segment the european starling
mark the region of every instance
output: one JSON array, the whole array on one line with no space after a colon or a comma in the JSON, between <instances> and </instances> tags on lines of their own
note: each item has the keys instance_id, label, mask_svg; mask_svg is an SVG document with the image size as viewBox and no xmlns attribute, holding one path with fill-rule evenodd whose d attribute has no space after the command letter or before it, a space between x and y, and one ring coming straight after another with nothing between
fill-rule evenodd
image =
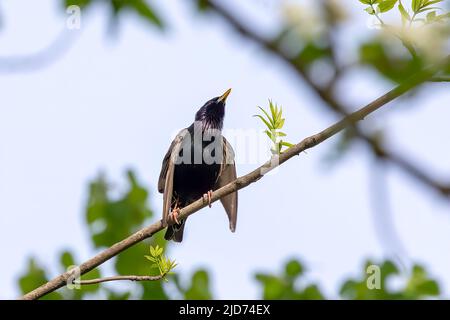
<instances>
[{"instance_id":1,"label":"european starling","mask_svg":"<svg viewBox=\"0 0 450 320\"><path fill-rule=\"evenodd\" d=\"M163 222L165 226L169 220L173 224L168 226L165 236L166 240L182 241L184 228L186 221L178 220L178 213L180 209L203 197L211 207L211 192L236 179L236 172L233 149L226 139L221 135L225 111L225 102L232 89L228 89L222 96L216 97L206 102L196 113L194 124L180 131L170 146L164 158L158 183L158 191L163 194ZM221 198L221 202L228 216L230 231L235 232L237 216L237 191Z\"/></svg>"}]
</instances>

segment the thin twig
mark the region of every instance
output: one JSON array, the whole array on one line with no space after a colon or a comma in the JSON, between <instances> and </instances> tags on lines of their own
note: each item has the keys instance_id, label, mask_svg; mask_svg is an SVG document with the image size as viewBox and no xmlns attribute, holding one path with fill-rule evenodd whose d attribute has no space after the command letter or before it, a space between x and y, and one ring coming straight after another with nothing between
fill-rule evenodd
<instances>
[{"instance_id":1,"label":"thin twig","mask_svg":"<svg viewBox=\"0 0 450 320\"><path fill-rule=\"evenodd\" d=\"M83 285L89 285L96 284L104 282L117 281L121 281L125 280L132 281L156 281L161 280L166 275L164 274L161 275L155 276L139 276L135 275L117 276L112 276L108 277L100 278L85 280L75 280L74 279L73 284L78 285L76 284Z\"/></svg>"},{"instance_id":2,"label":"thin twig","mask_svg":"<svg viewBox=\"0 0 450 320\"><path fill-rule=\"evenodd\" d=\"M407 252L398 234L393 218L393 211L391 205L389 187L386 177L387 164L382 158L374 157L373 161L370 165L369 172L369 185L368 192L375 230L376 235L380 243L387 254L396 257L401 260L405 257L407 257Z\"/></svg>"},{"instance_id":3,"label":"thin twig","mask_svg":"<svg viewBox=\"0 0 450 320\"><path fill-rule=\"evenodd\" d=\"M56 62L66 54L72 46L79 32L72 30L67 30L65 27L60 33L48 46L41 50L33 53L12 55L10 56L0 56L0 73L32 72L47 67Z\"/></svg>"},{"instance_id":4,"label":"thin twig","mask_svg":"<svg viewBox=\"0 0 450 320\"><path fill-rule=\"evenodd\" d=\"M430 79L430 82L450 82L450 76L435 76Z\"/></svg>"},{"instance_id":5,"label":"thin twig","mask_svg":"<svg viewBox=\"0 0 450 320\"><path fill-rule=\"evenodd\" d=\"M450 197L450 184L445 184L439 181L437 181L428 175L424 173L424 171L415 165L409 160L394 151L382 146L378 141L358 130L354 132L358 137L366 142L372 149L376 156L388 161L389 163L393 164L407 172L411 177L415 179L420 183L436 191L445 197Z\"/></svg>"},{"instance_id":6,"label":"thin twig","mask_svg":"<svg viewBox=\"0 0 450 320\"><path fill-rule=\"evenodd\" d=\"M421 71L404 83L396 87L382 96L360 109L354 112L320 132L304 139L300 142L279 155L274 156L261 166L246 175L242 176L219 189L213 192L211 198L211 203L231 193L246 187L262 178L266 173L282 164L302 152L319 144L359 121L405 93L431 78L443 65L450 66L450 56L442 62L436 65ZM166 227L161 220L138 231L127 238L111 246L79 266L80 275L84 274L95 268L123 251L162 230ZM71 276L71 272L65 272L32 291L24 295L22 299L32 300L37 299L64 286ZM179 219L185 219L209 204L202 198L179 210Z\"/></svg>"}]
</instances>

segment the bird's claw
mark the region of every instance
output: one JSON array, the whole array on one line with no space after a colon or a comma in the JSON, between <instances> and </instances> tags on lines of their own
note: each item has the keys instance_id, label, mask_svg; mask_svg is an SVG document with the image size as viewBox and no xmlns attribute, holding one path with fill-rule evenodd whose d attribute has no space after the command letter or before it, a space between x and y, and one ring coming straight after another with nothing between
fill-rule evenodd
<instances>
[{"instance_id":1,"label":"bird's claw","mask_svg":"<svg viewBox=\"0 0 450 320\"><path fill-rule=\"evenodd\" d=\"M203 198L205 202L207 198L209 208L211 208L212 207L211 202L212 192L213 194L212 190L209 190L208 192L203 195Z\"/></svg>"},{"instance_id":2,"label":"bird's claw","mask_svg":"<svg viewBox=\"0 0 450 320\"><path fill-rule=\"evenodd\" d=\"M180 209L178 208L176 208L172 210L172 211L168 216L168 221L172 224L177 223L175 224L180 224L180 222L178 220L178 216Z\"/></svg>"}]
</instances>

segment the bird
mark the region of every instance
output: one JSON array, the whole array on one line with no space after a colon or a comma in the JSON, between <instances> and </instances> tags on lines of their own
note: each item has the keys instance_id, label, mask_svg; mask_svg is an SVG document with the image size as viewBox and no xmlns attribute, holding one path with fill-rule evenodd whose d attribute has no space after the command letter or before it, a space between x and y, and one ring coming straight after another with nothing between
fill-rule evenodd
<instances>
[{"instance_id":1,"label":"bird","mask_svg":"<svg viewBox=\"0 0 450 320\"><path fill-rule=\"evenodd\" d=\"M196 112L194 122L188 127L183 129L176 135L163 159L158 184L158 191L163 194L163 205L162 222L167 228L164 239L182 243L186 219L177 219L180 209L201 198L208 202L208 206L211 207L211 198L212 192L236 179L236 171L234 150L222 134L226 101L232 89L228 89L224 94L209 100ZM237 217L238 195L236 191L220 199L228 217L230 231L235 232Z\"/></svg>"}]
</instances>

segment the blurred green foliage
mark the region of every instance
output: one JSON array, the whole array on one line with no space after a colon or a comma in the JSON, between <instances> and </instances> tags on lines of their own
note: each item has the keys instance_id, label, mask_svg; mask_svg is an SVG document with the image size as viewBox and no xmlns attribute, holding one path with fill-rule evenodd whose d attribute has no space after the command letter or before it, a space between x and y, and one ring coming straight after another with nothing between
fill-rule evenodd
<instances>
[{"instance_id":1,"label":"blurred green foliage","mask_svg":"<svg viewBox=\"0 0 450 320\"><path fill-rule=\"evenodd\" d=\"M300 284L305 276L305 270L303 265L297 260L291 260L286 263L283 273L279 276L271 274L257 273L255 277L263 288L263 292L262 299L277 299L292 300L296 299L307 300L315 300L324 299L323 295L316 284Z\"/></svg>"},{"instance_id":2,"label":"blurred green foliage","mask_svg":"<svg viewBox=\"0 0 450 320\"><path fill-rule=\"evenodd\" d=\"M383 32L372 39L360 45L360 63L374 68L383 76L396 82L401 82L420 70L428 63L431 58L437 59L442 58L446 55L444 45L450 35L450 12L446 12L444 8L439 6L444 0L413 0L409 1L393 0L358 0L366 6L365 11L371 15L375 16L378 22L378 26ZM388 23L383 19L382 14L393 10L396 5L398 9L397 14L402 24ZM408 53L400 53L399 48L390 41L389 35L397 38L399 44L404 46ZM410 2L409 7L406 2Z\"/></svg>"},{"instance_id":3,"label":"blurred green foliage","mask_svg":"<svg viewBox=\"0 0 450 320\"><path fill-rule=\"evenodd\" d=\"M388 260L376 263L369 260L365 264L360 279L347 279L342 285L339 292L341 299L370 300L401 299L418 299L438 297L440 293L439 285L436 280L431 279L424 268L418 265L413 265L411 270L400 272L396 265L392 261ZM305 268L299 261L294 259L287 262L284 268L284 272L280 275L258 273L256 276L257 281L262 285L263 292L262 299L285 299L289 300L293 299L312 300L325 299L325 294L320 290L319 285L308 282ZM379 275L379 287L374 287L373 278ZM399 288L392 288L396 284L389 280L396 280L400 282ZM372 270L374 269L379 270L378 274Z\"/></svg>"},{"instance_id":4,"label":"blurred green foliage","mask_svg":"<svg viewBox=\"0 0 450 320\"><path fill-rule=\"evenodd\" d=\"M151 218L153 213L148 207L148 193L146 189L138 183L133 172L127 171L128 189L120 198L114 199L110 194L111 188L102 174L94 181L89 185L89 193L86 211L86 221L92 236L93 243L96 248L107 247L124 238L130 234L130 231L135 231L143 224L145 220Z\"/></svg>"},{"instance_id":5,"label":"blurred green foliage","mask_svg":"<svg viewBox=\"0 0 450 320\"><path fill-rule=\"evenodd\" d=\"M19 286L22 293L26 293L32 290L41 285L49 280L48 276L42 267L38 264L34 258L30 258L28 261L27 270L25 274L20 277L19 282ZM62 299L62 295L58 292L53 292L41 298L44 300L58 300Z\"/></svg>"},{"instance_id":6,"label":"blurred green foliage","mask_svg":"<svg viewBox=\"0 0 450 320\"><path fill-rule=\"evenodd\" d=\"M135 13L139 17L151 25L158 27L159 29L163 29L165 25L160 17L160 16L150 4L149 1L143 0L61 0L64 8L74 5L78 6L82 9L86 9L92 6L93 4L100 3L106 6L111 15L113 22L117 24L119 15L123 12L128 11Z\"/></svg>"},{"instance_id":7,"label":"blurred green foliage","mask_svg":"<svg viewBox=\"0 0 450 320\"><path fill-rule=\"evenodd\" d=\"M195 272L192 277L190 285L187 289L183 290L185 299L212 299L212 295L210 289L210 284L209 275L206 270L200 269Z\"/></svg>"},{"instance_id":8,"label":"blurred green foliage","mask_svg":"<svg viewBox=\"0 0 450 320\"><path fill-rule=\"evenodd\" d=\"M362 276L358 279L352 279L345 281L340 290L341 296L346 299L355 299L359 300L366 299L419 299L439 296L440 292L439 285L435 280L431 279L423 267L418 265L414 265L411 270L401 273L392 261L387 260L381 263L376 264L371 261L367 261ZM368 271L372 265L379 266L380 282L380 289L369 289L367 282L371 280L369 278L373 273ZM401 282L399 288L391 288L394 286L388 281L397 278Z\"/></svg>"},{"instance_id":9,"label":"blurred green foliage","mask_svg":"<svg viewBox=\"0 0 450 320\"><path fill-rule=\"evenodd\" d=\"M362 44L359 51L360 59L362 64L372 67L382 75L387 78L395 82L400 83L414 74L423 68L425 64L423 60L418 57L414 59L401 55L397 55L393 52L397 49L391 47L387 44L377 41L370 41Z\"/></svg>"},{"instance_id":10,"label":"blurred green foliage","mask_svg":"<svg viewBox=\"0 0 450 320\"><path fill-rule=\"evenodd\" d=\"M287 57L292 67L306 74L307 80L327 90L322 92L326 99L333 99L332 92L335 85L348 70L369 67L381 77L396 82L403 81L429 62L427 55L437 52L439 36L448 40L449 31L448 12L433 8L442 1L419 0L403 1L387 0L359 0L368 14L378 18L383 30L387 30L382 14L396 10L404 30L409 30L409 34L397 29L390 30L396 42L385 35L367 30L367 38L357 46L357 60L340 60L334 49L341 44L333 43L341 38L333 36L339 32L339 24L347 18L338 1L320 1L317 10L289 7L280 30L269 43L270 50L280 52ZM133 172L128 171L125 191L112 187L103 174L89 184L89 193L84 215L93 248L98 251L124 238L156 218L148 205L149 192L138 180ZM44 297L43 299L82 299L95 298L118 299L167 299L171 298L212 299L210 276L205 268L193 272L186 286L181 280L179 274L169 276L169 285L162 281L127 283L119 287L107 284L83 286L78 290L63 288ZM382 261L377 264L380 268L380 289L369 289L367 282L371 274L366 271L373 261L367 261L359 278L345 280L339 292L341 299L420 299L440 296L439 284L429 276L424 267L415 264L410 270L401 272L392 261ZM308 271L301 262L295 259L287 262L281 274L259 273L254 276L261 288L261 297L267 299L322 299L326 297L318 285L308 280ZM95 4L104 5L113 22L116 26L122 13L129 12L152 27L162 30L166 24L152 4L157 1L135 0L61 0L65 10L71 4L87 10ZM162 233L158 233L148 241L133 246L108 263L113 265L114 272L123 275L148 275L153 271L144 256L148 251L149 245L158 246L170 253L170 246L163 238ZM19 279L18 285L22 293L28 292L49 280L48 267L40 264L36 258L30 258L25 270ZM260 117L269 129L268 134L269 138L276 140L272 131L281 129L284 122L280 112L273 112L271 107L271 116ZM59 254L59 263L53 273L65 271L69 267L80 262L72 250L67 249ZM434 36L410 30L413 24L429 25L434 24L445 27ZM336 144L336 155L348 150L355 133L349 129ZM208 0L196 0L195 5L200 12L206 12L211 7ZM103 272L101 267L83 275L83 279L98 278ZM393 278L404 282L396 289L390 283ZM344 47L345 57L353 55L346 52ZM323 77L327 72L331 77ZM450 73L450 67L444 73ZM284 135L278 132L278 137Z\"/></svg>"},{"instance_id":11,"label":"blurred green foliage","mask_svg":"<svg viewBox=\"0 0 450 320\"><path fill-rule=\"evenodd\" d=\"M124 191L115 198L112 193L118 194L118 188L113 188L104 175L100 174L96 179L89 184L89 193L86 206L85 217L93 247L97 249L108 247L133 233L151 221L153 213L148 204L148 192L145 187L141 185L132 171L126 173L127 181ZM129 283L125 286L125 290L119 291L113 289L108 285L89 285L83 286L78 290L61 289L56 293L48 296L52 299L77 299L103 297L110 299L170 299L164 286L164 281L152 281L150 282L137 282ZM156 272L144 255L149 252L149 244L167 252L169 250L161 232L147 241L140 243L123 252L113 260L115 272L120 275L148 275ZM25 273L19 279L20 288L22 293L27 292L49 280L45 272L46 267L37 264L32 257ZM187 294L191 299L211 298L208 276L199 275L195 272L190 289L180 290L179 296ZM58 272L66 271L69 266L77 264L70 249L59 254L61 264ZM100 267L82 276L82 279L100 278Z\"/></svg>"},{"instance_id":12,"label":"blurred green foliage","mask_svg":"<svg viewBox=\"0 0 450 320\"><path fill-rule=\"evenodd\" d=\"M148 191L141 185L133 172L128 170L126 188L118 197L111 197L112 186L102 174L90 184L85 216L93 246L99 249L109 246L132 233L149 221L154 214L148 206ZM199 269L193 273L187 285L183 285L179 274L169 275L169 284L162 281L138 282L128 283L119 290L107 284L86 285L74 290L65 287L44 297L43 299L88 299L92 298L121 299L158 299L162 300L174 298L193 299L213 299L210 277L207 269ZM380 266L380 289L369 289L367 282L370 275L366 270L373 262L367 261L361 279L350 279L345 281L340 290L341 297L345 299L418 299L439 296L439 284L429 277L423 266L414 265L411 271L406 273L406 282L402 288L395 290L389 289L388 280L396 276L405 278L405 273L401 273L390 260L375 264ZM325 299L326 295L320 290L319 285L308 281L307 268L298 260L293 259L286 262L282 274L257 273L255 277L261 288L261 299L298 299L307 300ZM170 248L162 237L162 233L158 233L147 242L136 245L120 254L114 261L115 272L119 275L148 275L152 273L151 264L147 261L148 257L159 256ZM26 269L19 280L19 286L22 293L28 292L49 280L45 266L38 264L35 258L30 258ZM76 260L71 250L65 250L59 254L59 264L57 272L62 272L80 262ZM82 279L101 278L101 266L82 276ZM149 251L149 244L153 246L151 256L144 257ZM172 286L169 295L167 284Z\"/></svg>"}]
</instances>

